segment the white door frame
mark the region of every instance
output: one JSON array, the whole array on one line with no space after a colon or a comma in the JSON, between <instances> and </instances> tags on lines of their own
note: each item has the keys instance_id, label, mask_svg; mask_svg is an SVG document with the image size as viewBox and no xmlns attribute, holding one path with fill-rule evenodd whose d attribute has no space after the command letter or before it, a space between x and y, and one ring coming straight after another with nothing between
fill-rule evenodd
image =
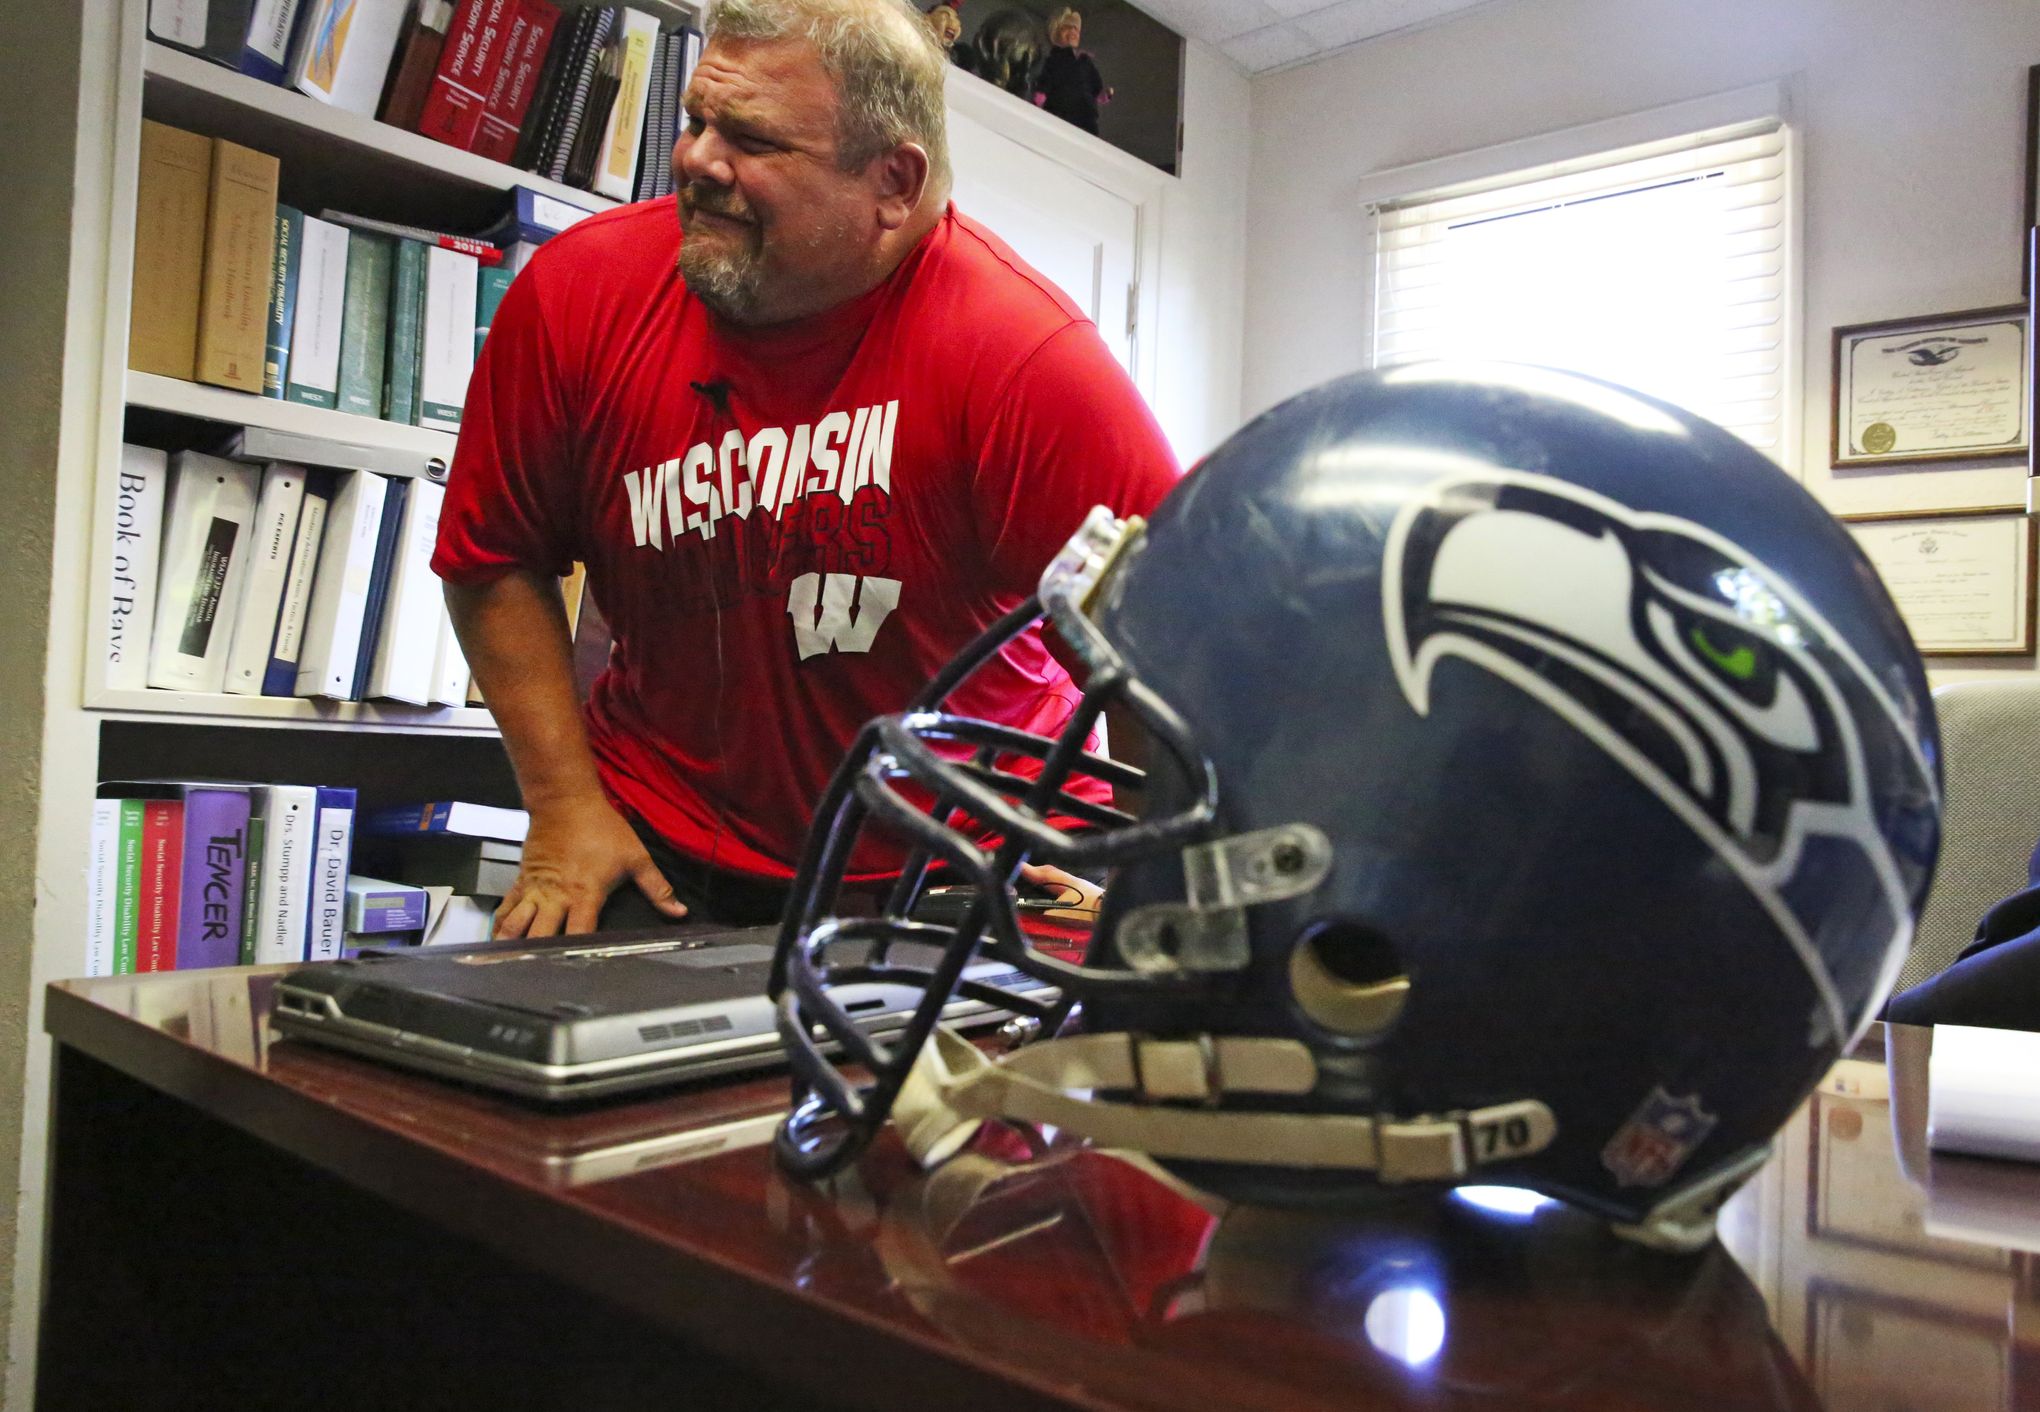
<instances>
[{"instance_id":1,"label":"white door frame","mask_svg":"<svg viewBox=\"0 0 2040 1412\"><path fill-rule=\"evenodd\" d=\"M1134 263L1136 287L1132 377L1141 394L1152 404L1157 392L1158 342L1153 333L1157 329L1162 240L1162 195L1177 179L973 75L951 67L946 88L948 109L1051 161L1076 176L1133 205L1136 217Z\"/></svg>"}]
</instances>

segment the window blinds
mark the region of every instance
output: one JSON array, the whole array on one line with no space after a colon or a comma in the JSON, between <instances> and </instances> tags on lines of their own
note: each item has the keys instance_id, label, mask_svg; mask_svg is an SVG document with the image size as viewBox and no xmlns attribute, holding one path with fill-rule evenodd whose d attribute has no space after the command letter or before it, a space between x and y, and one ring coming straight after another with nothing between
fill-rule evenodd
<instances>
[{"instance_id":1,"label":"window blinds","mask_svg":"<svg viewBox=\"0 0 2040 1412\"><path fill-rule=\"evenodd\" d=\"M1776 459L1782 459L1784 426L1789 128L1773 120L1658 142L1375 204L1374 366L1439 357L1501 359L1570 369L1635 388L1717 421Z\"/></svg>"}]
</instances>

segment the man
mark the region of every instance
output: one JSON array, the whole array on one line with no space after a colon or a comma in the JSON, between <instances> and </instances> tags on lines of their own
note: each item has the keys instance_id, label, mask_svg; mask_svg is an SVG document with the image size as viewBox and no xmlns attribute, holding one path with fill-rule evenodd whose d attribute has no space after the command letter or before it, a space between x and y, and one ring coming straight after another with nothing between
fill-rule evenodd
<instances>
[{"instance_id":1,"label":"man","mask_svg":"<svg viewBox=\"0 0 2040 1412\"><path fill-rule=\"evenodd\" d=\"M816 798L861 724L902 706L959 647L1019 600L1093 503L1136 514L1156 503L1178 472L1157 426L1088 320L1004 245L949 206L941 53L906 0L718 0L686 102L688 123L674 150L679 196L589 217L542 248L505 297L473 378L434 558L467 659L499 723L532 819L519 879L496 915L499 936L550 935L696 914L739 924L775 918ZM1036 632L973 680L961 710L1052 733L1077 693ZM557 576L579 559L616 642L584 715L576 704ZM872 849L854 860L863 877L897 868L898 852Z\"/></svg>"}]
</instances>

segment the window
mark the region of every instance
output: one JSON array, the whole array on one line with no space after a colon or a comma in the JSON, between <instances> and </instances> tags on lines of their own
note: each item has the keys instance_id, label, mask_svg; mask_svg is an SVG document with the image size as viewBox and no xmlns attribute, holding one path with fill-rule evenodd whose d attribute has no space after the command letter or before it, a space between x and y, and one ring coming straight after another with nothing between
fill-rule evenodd
<instances>
[{"instance_id":1,"label":"window","mask_svg":"<svg viewBox=\"0 0 2040 1412\"><path fill-rule=\"evenodd\" d=\"M1570 369L1635 388L1726 426L1775 459L1787 460L1789 190L1790 129L1774 118L1542 165L1374 203L1375 313L1372 332L1374 365L1440 357L1502 359Z\"/></svg>"}]
</instances>

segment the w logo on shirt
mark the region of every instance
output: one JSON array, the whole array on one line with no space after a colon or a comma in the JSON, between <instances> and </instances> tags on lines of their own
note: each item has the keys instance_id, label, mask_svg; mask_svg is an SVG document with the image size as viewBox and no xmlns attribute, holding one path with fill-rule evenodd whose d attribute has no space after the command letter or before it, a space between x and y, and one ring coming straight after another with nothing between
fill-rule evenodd
<instances>
[{"instance_id":1,"label":"w logo on shirt","mask_svg":"<svg viewBox=\"0 0 2040 1412\"><path fill-rule=\"evenodd\" d=\"M880 627L898 604L901 581L885 577L809 572L796 577L791 584L787 610L791 617L801 660L835 649L847 652L867 653Z\"/></svg>"}]
</instances>

